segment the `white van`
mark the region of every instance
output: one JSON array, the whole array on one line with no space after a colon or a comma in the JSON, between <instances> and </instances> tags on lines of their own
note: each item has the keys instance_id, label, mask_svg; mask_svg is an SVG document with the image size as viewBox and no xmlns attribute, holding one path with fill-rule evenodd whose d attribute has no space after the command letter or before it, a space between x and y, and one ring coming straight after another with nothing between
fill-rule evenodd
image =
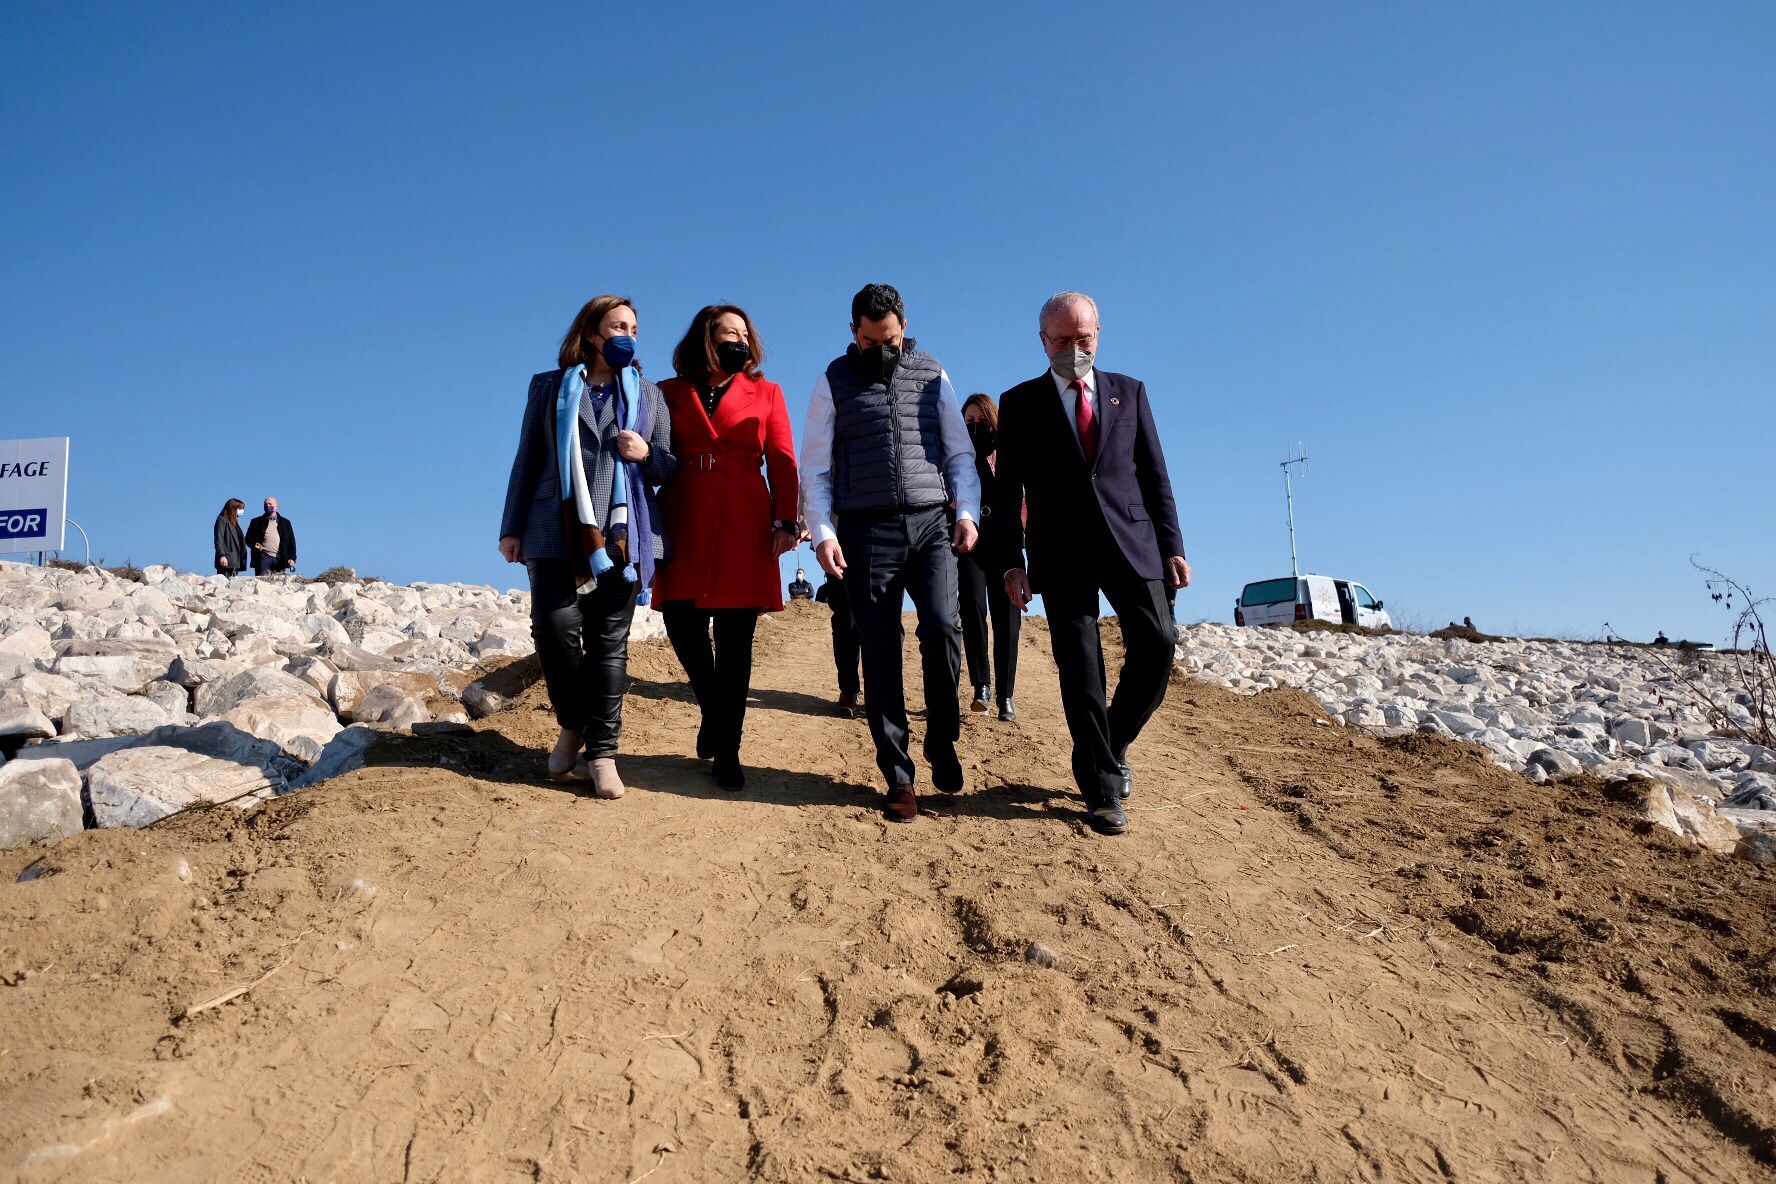
<instances>
[{"instance_id":1,"label":"white van","mask_svg":"<svg viewBox=\"0 0 1776 1184\"><path fill-rule=\"evenodd\" d=\"M1235 604L1234 620L1237 625L1251 626L1282 625L1296 621L1315 620L1356 625L1365 628L1391 628L1391 619L1377 599L1361 584L1317 575L1307 575L1247 583Z\"/></svg>"}]
</instances>

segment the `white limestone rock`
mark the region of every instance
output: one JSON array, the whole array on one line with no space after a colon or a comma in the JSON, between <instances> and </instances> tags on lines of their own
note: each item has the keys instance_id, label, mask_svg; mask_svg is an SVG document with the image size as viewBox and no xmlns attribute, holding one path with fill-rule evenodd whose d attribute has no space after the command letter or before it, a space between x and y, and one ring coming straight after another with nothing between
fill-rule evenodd
<instances>
[{"instance_id":1,"label":"white limestone rock","mask_svg":"<svg viewBox=\"0 0 1776 1184\"><path fill-rule=\"evenodd\" d=\"M306 695L290 696L260 696L239 701L219 717L254 736L273 741L286 753L304 763L311 763L318 759L324 747L342 728L331 710L316 698Z\"/></svg>"},{"instance_id":2,"label":"white limestone rock","mask_svg":"<svg viewBox=\"0 0 1776 1184\"><path fill-rule=\"evenodd\" d=\"M256 666L236 675L219 684L205 684L198 687L194 697L194 708L200 717L224 716L245 701L260 698L279 698L312 699L317 705L322 703L322 694L310 684L282 670L269 666Z\"/></svg>"},{"instance_id":3,"label":"white limestone rock","mask_svg":"<svg viewBox=\"0 0 1776 1184\"><path fill-rule=\"evenodd\" d=\"M88 775L88 794L96 823L102 827L141 827L183 809L203 803L231 802L244 808L272 796L275 786L261 769L195 753L179 748L148 746L117 751L94 763Z\"/></svg>"},{"instance_id":4,"label":"white limestone rock","mask_svg":"<svg viewBox=\"0 0 1776 1184\"><path fill-rule=\"evenodd\" d=\"M0 851L34 843L55 843L83 830L82 778L75 766L66 760L14 761L0 765Z\"/></svg>"},{"instance_id":5,"label":"white limestone rock","mask_svg":"<svg viewBox=\"0 0 1776 1184\"><path fill-rule=\"evenodd\" d=\"M139 735L177 721L158 703L144 695L83 701L70 707L65 720L65 728L68 733L87 739Z\"/></svg>"},{"instance_id":6,"label":"white limestone rock","mask_svg":"<svg viewBox=\"0 0 1776 1184\"><path fill-rule=\"evenodd\" d=\"M415 725L430 722L433 716L422 700L398 686L385 683L371 688L355 706L350 717L353 723L380 725L391 728L411 730Z\"/></svg>"}]
</instances>

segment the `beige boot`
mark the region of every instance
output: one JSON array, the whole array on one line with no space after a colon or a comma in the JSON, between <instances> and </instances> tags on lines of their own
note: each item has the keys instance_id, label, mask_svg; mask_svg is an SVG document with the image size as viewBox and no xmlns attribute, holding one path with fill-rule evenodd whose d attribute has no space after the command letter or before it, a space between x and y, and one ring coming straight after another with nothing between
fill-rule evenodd
<instances>
[{"instance_id":1,"label":"beige boot","mask_svg":"<svg viewBox=\"0 0 1776 1184\"><path fill-rule=\"evenodd\" d=\"M615 760L609 757L596 759L590 762L590 773L593 784L593 795L598 798L615 800L622 797L627 790L618 773Z\"/></svg>"},{"instance_id":2,"label":"beige boot","mask_svg":"<svg viewBox=\"0 0 1776 1184\"><path fill-rule=\"evenodd\" d=\"M580 752L583 745L583 735L563 728L547 760L547 771L551 780L561 782L585 780L586 774L578 772Z\"/></svg>"}]
</instances>

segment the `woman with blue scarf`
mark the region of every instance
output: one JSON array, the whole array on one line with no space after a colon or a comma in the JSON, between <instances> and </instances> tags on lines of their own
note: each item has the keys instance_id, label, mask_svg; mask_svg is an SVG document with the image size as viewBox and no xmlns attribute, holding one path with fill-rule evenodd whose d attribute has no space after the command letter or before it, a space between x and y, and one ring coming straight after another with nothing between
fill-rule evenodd
<instances>
[{"instance_id":1,"label":"woman with blue scarf","mask_svg":"<svg viewBox=\"0 0 1776 1184\"><path fill-rule=\"evenodd\" d=\"M499 550L506 561L526 564L531 587L533 636L560 732L546 767L556 781L590 781L595 797L614 799L625 793L616 765L630 628L636 604L647 602L656 563L669 558L655 497L677 472L668 409L659 389L643 377L634 361L637 318L629 299L607 295L591 299L578 313L559 347L559 369L536 374L531 385L503 512Z\"/></svg>"}]
</instances>

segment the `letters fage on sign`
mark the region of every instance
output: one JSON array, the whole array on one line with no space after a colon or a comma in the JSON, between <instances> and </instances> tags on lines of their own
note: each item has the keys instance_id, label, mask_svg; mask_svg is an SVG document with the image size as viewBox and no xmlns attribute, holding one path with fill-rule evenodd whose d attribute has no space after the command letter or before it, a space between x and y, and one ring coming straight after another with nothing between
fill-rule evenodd
<instances>
[{"instance_id":1,"label":"letters fage on sign","mask_svg":"<svg viewBox=\"0 0 1776 1184\"><path fill-rule=\"evenodd\" d=\"M69 443L68 437L0 441L0 553L63 550Z\"/></svg>"}]
</instances>

